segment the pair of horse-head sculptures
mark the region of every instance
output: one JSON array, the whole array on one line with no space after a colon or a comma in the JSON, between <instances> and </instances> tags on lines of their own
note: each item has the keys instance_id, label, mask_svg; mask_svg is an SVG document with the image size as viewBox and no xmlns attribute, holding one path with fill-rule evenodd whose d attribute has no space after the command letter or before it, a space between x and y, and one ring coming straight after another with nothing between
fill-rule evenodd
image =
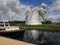
<instances>
[{"instance_id":1,"label":"pair of horse-head sculptures","mask_svg":"<svg viewBox=\"0 0 60 45\"><path fill-rule=\"evenodd\" d=\"M41 17L44 22L46 20L45 16L46 18L46 10L44 5L41 6L32 8L31 10L27 10L26 15L26 24L29 25L41 25L42 24L41 21Z\"/></svg>"}]
</instances>

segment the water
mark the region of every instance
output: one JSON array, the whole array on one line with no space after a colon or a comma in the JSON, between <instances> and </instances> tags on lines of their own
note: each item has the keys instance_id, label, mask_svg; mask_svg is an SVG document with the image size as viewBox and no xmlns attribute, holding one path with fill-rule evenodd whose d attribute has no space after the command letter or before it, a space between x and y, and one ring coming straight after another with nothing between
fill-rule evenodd
<instances>
[{"instance_id":1,"label":"water","mask_svg":"<svg viewBox=\"0 0 60 45\"><path fill-rule=\"evenodd\" d=\"M47 43L43 45L60 45L60 32L57 33L47 32L46 42ZM24 31L22 32L17 32L11 33L13 32L9 33L0 33L0 36L3 36L11 38L18 40L22 40L23 42L23 39ZM41 35L41 32L40 33Z\"/></svg>"},{"instance_id":2,"label":"water","mask_svg":"<svg viewBox=\"0 0 60 45\"><path fill-rule=\"evenodd\" d=\"M43 32L43 35L41 31L40 34L38 31L38 33L34 31L34 32L32 31L32 32L31 31L30 33L31 29L30 31L27 30L25 34L24 32L25 36L26 37L24 37L26 42L35 43L39 44L44 42L45 41L46 41L44 45L60 45L60 33L52 32ZM37 42L36 40L35 40L39 33L40 35L39 40L37 40L41 42ZM32 33L33 32L33 34L31 37L31 33ZM33 36L34 39L32 39L32 37ZM36 34L35 35L35 33L36 33ZM42 35L41 36L41 34L42 34ZM37 36L36 37L36 35L37 35ZM34 38L34 37L35 37L36 38Z\"/></svg>"},{"instance_id":3,"label":"water","mask_svg":"<svg viewBox=\"0 0 60 45\"><path fill-rule=\"evenodd\" d=\"M60 33L54 33L48 32L47 40L47 44L50 45L60 45Z\"/></svg>"}]
</instances>

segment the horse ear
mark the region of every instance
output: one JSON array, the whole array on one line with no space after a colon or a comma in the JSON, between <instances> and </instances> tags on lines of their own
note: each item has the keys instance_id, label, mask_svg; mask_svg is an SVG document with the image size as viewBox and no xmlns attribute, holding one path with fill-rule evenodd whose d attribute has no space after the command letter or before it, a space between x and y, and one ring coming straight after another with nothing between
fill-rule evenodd
<instances>
[{"instance_id":1,"label":"horse ear","mask_svg":"<svg viewBox=\"0 0 60 45\"><path fill-rule=\"evenodd\" d=\"M43 3L40 5L45 7L48 6L44 3Z\"/></svg>"}]
</instances>

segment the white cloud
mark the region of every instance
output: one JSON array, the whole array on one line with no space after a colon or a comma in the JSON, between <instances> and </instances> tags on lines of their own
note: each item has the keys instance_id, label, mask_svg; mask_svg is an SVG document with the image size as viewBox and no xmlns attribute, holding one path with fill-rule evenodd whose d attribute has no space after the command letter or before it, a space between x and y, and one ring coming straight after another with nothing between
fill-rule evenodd
<instances>
[{"instance_id":1,"label":"white cloud","mask_svg":"<svg viewBox=\"0 0 60 45\"><path fill-rule=\"evenodd\" d=\"M51 10L54 11L60 11L60 0L54 0L56 1L52 4L51 8L52 6Z\"/></svg>"},{"instance_id":2,"label":"white cloud","mask_svg":"<svg viewBox=\"0 0 60 45\"><path fill-rule=\"evenodd\" d=\"M25 18L25 14L26 10L30 10L31 8L30 9L31 5L25 5L21 4L19 0L0 0L0 17L2 15L4 18L4 20L24 20ZM60 9L60 0L55 0L49 7L48 5L48 9L47 14L49 20L50 18L53 22L56 21L54 22L59 22L60 20L60 11L59 13Z\"/></svg>"},{"instance_id":3,"label":"white cloud","mask_svg":"<svg viewBox=\"0 0 60 45\"><path fill-rule=\"evenodd\" d=\"M55 22L59 23L60 21L60 15L55 16L57 15L52 15L48 17L48 20L52 20L50 21Z\"/></svg>"},{"instance_id":4,"label":"white cloud","mask_svg":"<svg viewBox=\"0 0 60 45\"><path fill-rule=\"evenodd\" d=\"M19 0L0 0L0 15L4 17L4 19L9 20L24 20L25 16L25 14L23 13L27 12L25 11L29 9L30 11L30 6L21 4Z\"/></svg>"},{"instance_id":5,"label":"white cloud","mask_svg":"<svg viewBox=\"0 0 60 45\"><path fill-rule=\"evenodd\" d=\"M54 0L54 2L48 7L48 11L47 16L48 14L48 19L52 21L53 22L60 22L60 0Z\"/></svg>"}]
</instances>

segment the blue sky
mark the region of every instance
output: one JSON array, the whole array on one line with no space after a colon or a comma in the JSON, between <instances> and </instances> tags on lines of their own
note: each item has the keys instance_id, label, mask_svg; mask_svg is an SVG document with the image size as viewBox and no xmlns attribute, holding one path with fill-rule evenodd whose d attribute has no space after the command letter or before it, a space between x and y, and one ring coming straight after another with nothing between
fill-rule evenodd
<instances>
[{"instance_id":1,"label":"blue sky","mask_svg":"<svg viewBox=\"0 0 60 45\"><path fill-rule=\"evenodd\" d=\"M25 15L26 11L27 10L31 10L31 7L35 8L35 7L39 6L43 3L47 4L46 8L47 10L47 14L46 12L47 19L49 19L56 22L60 22L60 0L0 0L0 17L3 16L4 20L25 20L26 14Z\"/></svg>"},{"instance_id":2,"label":"blue sky","mask_svg":"<svg viewBox=\"0 0 60 45\"><path fill-rule=\"evenodd\" d=\"M60 22L60 0L20 0L21 3L25 5L32 5L34 7L39 6L43 3L47 4L46 10L47 8L47 15L46 13L47 18L51 19L54 23L54 21L59 22ZM49 8L48 9L48 7L49 7Z\"/></svg>"},{"instance_id":3,"label":"blue sky","mask_svg":"<svg viewBox=\"0 0 60 45\"><path fill-rule=\"evenodd\" d=\"M41 3L47 3L45 4L50 5L54 2L51 0L20 0L21 3L28 5L33 5L34 7L37 6L41 5Z\"/></svg>"}]
</instances>

